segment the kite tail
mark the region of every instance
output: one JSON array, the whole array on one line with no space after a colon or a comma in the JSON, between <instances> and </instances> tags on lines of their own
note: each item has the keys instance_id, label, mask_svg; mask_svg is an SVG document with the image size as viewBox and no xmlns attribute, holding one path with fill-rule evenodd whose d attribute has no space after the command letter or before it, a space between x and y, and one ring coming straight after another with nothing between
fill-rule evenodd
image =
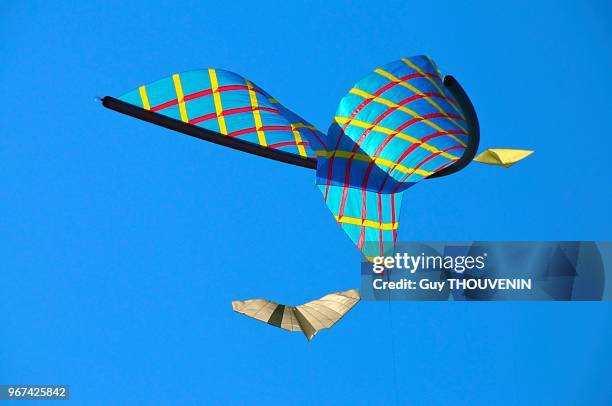
<instances>
[{"instance_id":1,"label":"kite tail","mask_svg":"<svg viewBox=\"0 0 612 406\"><path fill-rule=\"evenodd\" d=\"M376 256L388 255L394 250L397 239L397 233L399 225L399 218L403 193L397 193L385 194L358 188L330 185L317 185L323 195L326 204L340 226L367 259L371 261Z\"/></svg>"}]
</instances>

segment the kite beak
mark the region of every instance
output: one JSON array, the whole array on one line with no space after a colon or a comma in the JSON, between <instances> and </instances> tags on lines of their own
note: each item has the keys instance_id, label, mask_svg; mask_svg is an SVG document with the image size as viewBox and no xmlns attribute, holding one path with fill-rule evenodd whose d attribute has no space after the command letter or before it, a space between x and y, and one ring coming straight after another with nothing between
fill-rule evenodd
<instances>
[{"instance_id":1,"label":"kite beak","mask_svg":"<svg viewBox=\"0 0 612 406\"><path fill-rule=\"evenodd\" d=\"M500 166L507 168L522 160L530 155L534 152L533 150L513 149L494 148L492 149L488 149L483 152L473 159L474 161L486 164Z\"/></svg>"}]
</instances>

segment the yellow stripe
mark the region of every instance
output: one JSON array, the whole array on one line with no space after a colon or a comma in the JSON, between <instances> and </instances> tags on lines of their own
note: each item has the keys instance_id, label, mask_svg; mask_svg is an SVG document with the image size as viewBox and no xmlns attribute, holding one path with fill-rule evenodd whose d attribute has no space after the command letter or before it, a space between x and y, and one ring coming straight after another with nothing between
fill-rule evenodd
<instances>
[{"instance_id":1,"label":"yellow stripe","mask_svg":"<svg viewBox=\"0 0 612 406\"><path fill-rule=\"evenodd\" d=\"M349 224L353 225L369 227L370 228L374 228L382 230L396 230L399 224L398 222L392 223L382 223L370 220L363 220L359 218L349 217L344 216L340 217L339 216L335 216L336 221L341 224Z\"/></svg>"},{"instance_id":2,"label":"yellow stripe","mask_svg":"<svg viewBox=\"0 0 612 406\"><path fill-rule=\"evenodd\" d=\"M304 128L313 130L318 131L318 129L314 126L307 124L299 122L295 123L293 123L293 126L296 128Z\"/></svg>"},{"instance_id":3,"label":"yellow stripe","mask_svg":"<svg viewBox=\"0 0 612 406\"><path fill-rule=\"evenodd\" d=\"M143 107L146 110L150 110L150 104L148 98L148 97L145 86L140 86L139 91Z\"/></svg>"},{"instance_id":4,"label":"yellow stripe","mask_svg":"<svg viewBox=\"0 0 612 406\"><path fill-rule=\"evenodd\" d=\"M445 130L429 120L425 119L413 110L409 109L404 106L399 105L392 101L379 97L356 88L353 88L349 93L357 95L366 99L372 99L372 100L389 107L395 108L408 114L417 119L421 119L425 123L439 132L445 133L446 135L450 137L463 146L466 146L466 144L453 134L450 134Z\"/></svg>"},{"instance_id":5,"label":"yellow stripe","mask_svg":"<svg viewBox=\"0 0 612 406\"><path fill-rule=\"evenodd\" d=\"M179 74L174 74L172 77L173 80L178 103L181 120L184 122L189 122L188 118L184 98L181 82Z\"/></svg>"},{"instance_id":6,"label":"yellow stripe","mask_svg":"<svg viewBox=\"0 0 612 406\"><path fill-rule=\"evenodd\" d=\"M301 145L302 141L301 135L300 135L299 131L294 124L291 124L292 132L295 139L296 145L300 156L305 157L307 156L305 149L303 145Z\"/></svg>"},{"instance_id":7,"label":"yellow stripe","mask_svg":"<svg viewBox=\"0 0 612 406\"><path fill-rule=\"evenodd\" d=\"M323 150L318 150L314 152L318 156L322 156L328 158L332 156L345 159L353 159L365 162L371 162L373 158L365 154L361 154L339 150L330 152ZM394 168L398 171L407 174L417 173L418 175L427 176L433 174L431 172L420 169L409 168L401 164L397 164L393 161L379 157L374 158L375 164L379 164L388 168Z\"/></svg>"},{"instance_id":8,"label":"yellow stripe","mask_svg":"<svg viewBox=\"0 0 612 406\"><path fill-rule=\"evenodd\" d=\"M390 73L385 71L381 69L376 69L375 72L388 79L402 86L407 88L413 92L419 95L424 95L419 89L406 82L401 80ZM439 105L430 98L426 96L424 96L424 99L438 110L442 114L447 118L454 124L465 132L467 132L467 130L457 122L457 121L450 117L448 115ZM463 115L456 107L449 102L457 112ZM427 77L430 81L431 81L431 78Z\"/></svg>"},{"instance_id":9,"label":"yellow stripe","mask_svg":"<svg viewBox=\"0 0 612 406\"><path fill-rule=\"evenodd\" d=\"M218 121L219 129L222 134L227 135L227 130L225 120L222 115L223 109L220 96L218 89L218 82L215 69L210 68L208 71L210 79L216 113Z\"/></svg>"},{"instance_id":10,"label":"yellow stripe","mask_svg":"<svg viewBox=\"0 0 612 406\"><path fill-rule=\"evenodd\" d=\"M435 63L429 56L425 56L433 67L436 69L436 74L437 72L438 76L442 77L442 73L441 71ZM435 82L434 85L435 87Z\"/></svg>"},{"instance_id":11,"label":"yellow stripe","mask_svg":"<svg viewBox=\"0 0 612 406\"><path fill-rule=\"evenodd\" d=\"M422 69L421 69L406 58L402 58L402 61L407 65L421 74L437 89L440 94L446 95L445 91L441 88L438 85L430 76L426 76ZM449 100L447 100L450 105L454 108L457 113L463 116L462 112L454 103ZM428 57L427 57L432 65L434 65L433 61ZM438 74L441 75L440 69L437 69Z\"/></svg>"},{"instance_id":12,"label":"yellow stripe","mask_svg":"<svg viewBox=\"0 0 612 406\"><path fill-rule=\"evenodd\" d=\"M259 110L257 110L258 104L256 93L251 82L246 80L249 95L252 108L255 125L259 143L262 146L266 147L267 144L264 131L262 129L262 124L261 115Z\"/></svg>"},{"instance_id":13,"label":"yellow stripe","mask_svg":"<svg viewBox=\"0 0 612 406\"><path fill-rule=\"evenodd\" d=\"M403 139L415 144L419 144L419 147L423 148L431 152L436 153L440 153L440 155L450 159L456 160L460 158L446 152L443 152L434 147L422 142L415 138L406 134L399 132L377 125L372 125L363 121L336 116L334 120L339 124L344 124L350 121L349 124L357 127L369 129L389 135L393 135L401 139Z\"/></svg>"}]
</instances>

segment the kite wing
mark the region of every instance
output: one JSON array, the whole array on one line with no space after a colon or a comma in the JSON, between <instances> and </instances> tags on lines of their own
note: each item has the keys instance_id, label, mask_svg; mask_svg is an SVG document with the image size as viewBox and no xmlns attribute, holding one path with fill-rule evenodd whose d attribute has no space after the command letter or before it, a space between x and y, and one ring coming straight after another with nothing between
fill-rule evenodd
<instances>
[{"instance_id":1,"label":"kite wing","mask_svg":"<svg viewBox=\"0 0 612 406\"><path fill-rule=\"evenodd\" d=\"M289 331L302 331L308 340L312 339L320 330L330 328L360 301L359 291L354 289L330 294L321 298L296 307L292 306L287 306L263 299L256 299L241 301L233 301L232 306L234 311Z\"/></svg>"},{"instance_id":2,"label":"kite wing","mask_svg":"<svg viewBox=\"0 0 612 406\"><path fill-rule=\"evenodd\" d=\"M252 299L244 301L232 301L232 306L234 311L289 331L302 331L293 311L293 307L281 305L277 303L263 299Z\"/></svg>"},{"instance_id":3,"label":"kite wing","mask_svg":"<svg viewBox=\"0 0 612 406\"><path fill-rule=\"evenodd\" d=\"M325 151L325 136L312 125L282 105L262 89L244 77L228 71L212 69L190 71L174 75L140 87L118 98L107 97L103 99L104 106L141 119L212 142L281 161L311 168L316 167L317 151Z\"/></svg>"},{"instance_id":4,"label":"kite wing","mask_svg":"<svg viewBox=\"0 0 612 406\"><path fill-rule=\"evenodd\" d=\"M422 180L450 166L467 153L471 161L479 140L471 142L464 112L443 83L440 71L429 57L417 56L399 60L377 69L356 84L341 100L333 122L328 132L327 151L319 156L317 168L317 183L327 205L342 228L365 256L383 255L393 247L396 240L402 191Z\"/></svg>"}]
</instances>

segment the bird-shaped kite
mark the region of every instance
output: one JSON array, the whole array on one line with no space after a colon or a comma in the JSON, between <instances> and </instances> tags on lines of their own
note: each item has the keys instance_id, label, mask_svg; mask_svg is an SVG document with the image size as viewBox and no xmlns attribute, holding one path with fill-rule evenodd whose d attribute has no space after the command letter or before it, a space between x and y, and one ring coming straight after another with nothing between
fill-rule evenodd
<instances>
[{"instance_id":1,"label":"bird-shaped kite","mask_svg":"<svg viewBox=\"0 0 612 406\"><path fill-rule=\"evenodd\" d=\"M508 167L532 153L528 150L508 149L489 149L476 156L480 138L478 119L472 103L457 81L451 76L444 77L429 56L414 56L395 61L376 69L354 85L341 100L331 125L325 134L281 104L269 94L249 80L232 72L213 68L180 73L140 87L118 98L103 97L103 106L131 116L211 142L283 162L316 170L316 185L337 222L366 258L382 255L392 250L396 241L403 192L422 180L445 176L461 170L472 161Z\"/></svg>"}]
</instances>

